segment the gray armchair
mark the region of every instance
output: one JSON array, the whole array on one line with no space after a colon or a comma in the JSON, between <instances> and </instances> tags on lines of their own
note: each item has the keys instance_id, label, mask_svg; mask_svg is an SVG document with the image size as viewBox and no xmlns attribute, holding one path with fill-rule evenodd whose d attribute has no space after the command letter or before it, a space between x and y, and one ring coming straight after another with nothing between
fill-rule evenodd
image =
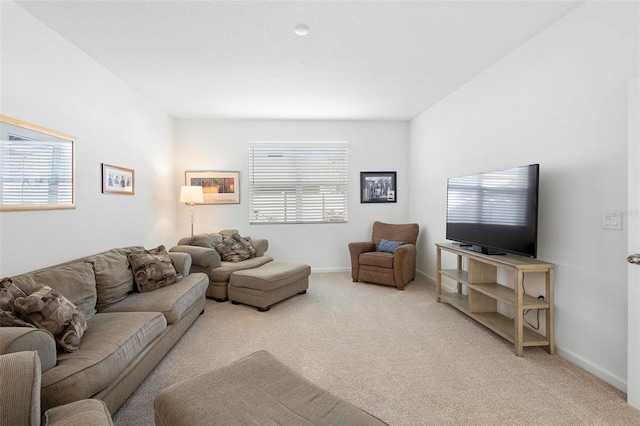
<instances>
[{"instance_id":1,"label":"gray armchair","mask_svg":"<svg viewBox=\"0 0 640 426\"><path fill-rule=\"evenodd\" d=\"M171 248L169 252L181 252L190 254L192 259L191 272L204 272L209 278L209 286L205 295L219 302L228 301L228 285L231 274L236 271L255 268L259 267L273 260L270 256L264 255L268 248L268 239L251 239L250 242L255 250L255 256L248 259L237 262L224 261L215 248L222 240L224 236L238 234L237 229L221 230L217 233L206 233L180 239L177 245Z\"/></svg>"}]
</instances>

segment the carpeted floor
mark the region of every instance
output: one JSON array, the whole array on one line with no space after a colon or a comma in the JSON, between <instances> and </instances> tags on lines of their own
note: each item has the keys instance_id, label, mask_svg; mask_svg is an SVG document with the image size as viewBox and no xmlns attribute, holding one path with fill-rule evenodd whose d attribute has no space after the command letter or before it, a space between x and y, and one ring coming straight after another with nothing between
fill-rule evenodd
<instances>
[{"instance_id":1,"label":"carpeted floor","mask_svg":"<svg viewBox=\"0 0 640 426\"><path fill-rule=\"evenodd\" d=\"M359 406L392 425L523 425L527 424L604 425L640 425L640 412L625 403L625 394L557 355L550 355L540 348L525 348L524 357L516 357L511 344L448 306L435 303L435 287L420 279L410 283L403 292L390 287L351 282L349 273L313 273L310 278L310 287L307 295L299 295L276 305L263 314L250 307L207 300L205 311L153 372L113 417L115 425L154 425L153 400L162 389L176 382L227 364L263 348L319 386Z\"/></svg>"}]
</instances>

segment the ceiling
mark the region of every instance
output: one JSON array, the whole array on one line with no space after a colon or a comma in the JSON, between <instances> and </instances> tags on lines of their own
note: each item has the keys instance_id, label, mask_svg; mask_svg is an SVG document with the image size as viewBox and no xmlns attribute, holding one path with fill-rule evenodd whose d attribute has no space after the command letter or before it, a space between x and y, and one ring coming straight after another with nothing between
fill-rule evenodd
<instances>
[{"instance_id":1,"label":"ceiling","mask_svg":"<svg viewBox=\"0 0 640 426\"><path fill-rule=\"evenodd\" d=\"M63 1L17 1L20 6L176 118L390 120L409 120L451 93L578 5L581 1L165 1ZM308 25L311 31L306 37L294 34L294 26L302 23Z\"/></svg>"}]
</instances>

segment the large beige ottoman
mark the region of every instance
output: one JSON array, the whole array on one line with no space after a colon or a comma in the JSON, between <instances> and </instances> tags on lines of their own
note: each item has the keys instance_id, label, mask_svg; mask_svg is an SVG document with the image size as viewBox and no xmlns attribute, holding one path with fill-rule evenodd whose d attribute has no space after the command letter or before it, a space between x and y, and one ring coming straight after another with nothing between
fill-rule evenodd
<instances>
[{"instance_id":1,"label":"large beige ottoman","mask_svg":"<svg viewBox=\"0 0 640 426\"><path fill-rule=\"evenodd\" d=\"M228 288L228 297L235 305L240 303L257 307L259 311L268 311L272 305L296 294L304 294L308 288L308 280L311 270L309 265L297 263L280 261L272 261L258 268L236 271L230 277Z\"/></svg>"},{"instance_id":2,"label":"large beige ottoman","mask_svg":"<svg viewBox=\"0 0 640 426\"><path fill-rule=\"evenodd\" d=\"M155 422L157 426L240 425L387 425L383 421L348 402L316 386L283 364L266 351L259 351L219 369L188 379L170 386L159 393L154 402L154 412Z\"/></svg>"}]
</instances>

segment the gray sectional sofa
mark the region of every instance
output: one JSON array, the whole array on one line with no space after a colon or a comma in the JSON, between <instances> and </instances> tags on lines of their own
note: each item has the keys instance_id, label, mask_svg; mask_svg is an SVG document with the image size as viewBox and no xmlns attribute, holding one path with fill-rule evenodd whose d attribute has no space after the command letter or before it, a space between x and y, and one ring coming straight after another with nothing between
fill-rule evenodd
<instances>
[{"instance_id":1,"label":"gray sectional sofa","mask_svg":"<svg viewBox=\"0 0 640 426\"><path fill-rule=\"evenodd\" d=\"M78 349L71 352L61 350L51 333L40 328L20 327L0 327L0 354L37 350L42 370L41 393L41 407L44 412L53 407L88 398L103 400L110 412L114 413L138 386L204 310L205 295L209 282L207 275L200 273L190 273L191 257L185 253L169 253L177 273L183 276L178 282L143 293L138 292L127 254L145 252L143 247L125 247L112 250L9 278L25 293L30 294L36 289L46 285L62 294L84 312L87 324Z\"/></svg>"}]
</instances>

